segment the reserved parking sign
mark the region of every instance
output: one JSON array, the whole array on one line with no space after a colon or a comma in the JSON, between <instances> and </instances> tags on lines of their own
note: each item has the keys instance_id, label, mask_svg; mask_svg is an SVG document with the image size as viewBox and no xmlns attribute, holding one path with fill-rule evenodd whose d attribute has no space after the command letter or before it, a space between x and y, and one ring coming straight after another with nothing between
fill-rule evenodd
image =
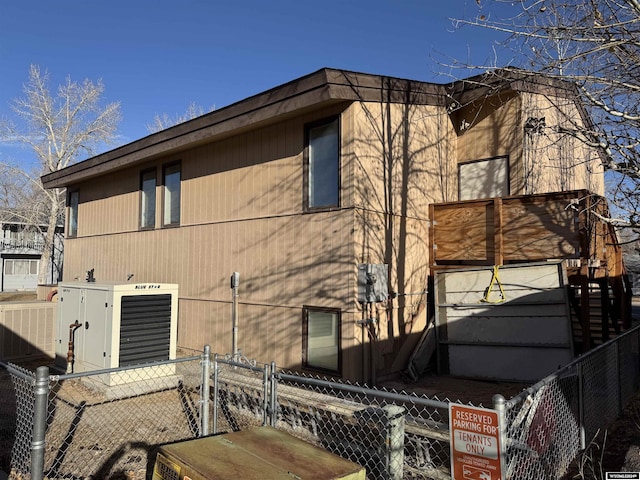
<instances>
[{"instance_id":1,"label":"reserved parking sign","mask_svg":"<svg viewBox=\"0 0 640 480\"><path fill-rule=\"evenodd\" d=\"M500 429L498 413L494 410L457 404L450 404L449 413L451 440L451 471L453 480L502 480L502 458L500 444Z\"/></svg>"}]
</instances>

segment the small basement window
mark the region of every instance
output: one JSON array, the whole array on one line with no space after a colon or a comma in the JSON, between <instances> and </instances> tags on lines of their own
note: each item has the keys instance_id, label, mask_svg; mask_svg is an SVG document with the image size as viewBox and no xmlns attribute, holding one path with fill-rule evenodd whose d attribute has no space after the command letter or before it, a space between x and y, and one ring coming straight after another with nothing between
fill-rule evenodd
<instances>
[{"instance_id":1,"label":"small basement window","mask_svg":"<svg viewBox=\"0 0 640 480\"><path fill-rule=\"evenodd\" d=\"M340 368L340 311L335 309L304 307L303 312L303 359L305 367L338 373Z\"/></svg>"}]
</instances>

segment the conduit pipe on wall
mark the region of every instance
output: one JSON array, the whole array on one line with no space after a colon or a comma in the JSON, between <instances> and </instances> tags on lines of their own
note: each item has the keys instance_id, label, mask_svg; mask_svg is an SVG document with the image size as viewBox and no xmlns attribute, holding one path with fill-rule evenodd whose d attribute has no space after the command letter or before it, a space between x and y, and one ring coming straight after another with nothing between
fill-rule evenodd
<instances>
[{"instance_id":1,"label":"conduit pipe on wall","mask_svg":"<svg viewBox=\"0 0 640 480\"><path fill-rule=\"evenodd\" d=\"M233 272L231 277L230 282L232 293L232 351L234 361L239 361L238 354L238 292L240 277L239 272Z\"/></svg>"},{"instance_id":2,"label":"conduit pipe on wall","mask_svg":"<svg viewBox=\"0 0 640 480\"><path fill-rule=\"evenodd\" d=\"M375 386L377 380L376 375L376 352L375 343L377 339L377 335L375 329L376 318L374 316L373 304L365 302L363 310L363 318L358 322L362 328L362 353L363 381L371 386ZM369 375L366 379L365 372L365 359L366 355L365 350L365 331L368 338L369 352Z\"/></svg>"},{"instance_id":3,"label":"conduit pipe on wall","mask_svg":"<svg viewBox=\"0 0 640 480\"><path fill-rule=\"evenodd\" d=\"M74 331L82 325L77 319L75 322L69 325L69 339L67 357L67 373L73 373L73 365L75 356L74 353Z\"/></svg>"}]
</instances>

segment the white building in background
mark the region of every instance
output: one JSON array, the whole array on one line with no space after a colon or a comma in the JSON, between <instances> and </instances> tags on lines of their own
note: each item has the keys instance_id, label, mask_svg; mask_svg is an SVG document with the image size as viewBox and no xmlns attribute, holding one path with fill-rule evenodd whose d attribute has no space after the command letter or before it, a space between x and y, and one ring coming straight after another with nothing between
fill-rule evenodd
<instances>
[{"instance_id":1,"label":"white building in background","mask_svg":"<svg viewBox=\"0 0 640 480\"><path fill-rule=\"evenodd\" d=\"M6 219L0 222L0 264L1 268L0 285L0 291L4 292L17 291L35 291L38 284L38 278L41 266L41 258L44 247L42 233L38 228L27 225L16 219ZM62 256L63 227L59 226L53 251L53 261L47 270L46 283L51 284L57 283L62 274Z\"/></svg>"}]
</instances>

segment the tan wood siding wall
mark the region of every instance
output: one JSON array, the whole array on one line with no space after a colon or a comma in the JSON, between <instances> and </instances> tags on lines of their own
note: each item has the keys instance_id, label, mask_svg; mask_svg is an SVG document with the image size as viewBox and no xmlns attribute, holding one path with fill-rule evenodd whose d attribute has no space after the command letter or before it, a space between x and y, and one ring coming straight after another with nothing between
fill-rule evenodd
<instances>
[{"instance_id":1,"label":"tan wood siding wall","mask_svg":"<svg viewBox=\"0 0 640 480\"><path fill-rule=\"evenodd\" d=\"M425 324L426 318L424 291L427 285L429 256L428 241L428 207L430 203L456 199L456 167L455 132L443 107L376 103L354 103L347 113L353 124L353 137L347 155L354 173L351 193L355 207L355 263L388 263L390 275L390 289L399 295L393 301L375 306L375 314L380 322L375 326L376 340L371 352L380 374L405 368L407 358ZM355 338L363 337L362 327L358 325L353 333ZM362 319L364 315L360 305L356 304L356 312Z\"/></svg>"},{"instance_id":2,"label":"tan wood siding wall","mask_svg":"<svg viewBox=\"0 0 640 480\"><path fill-rule=\"evenodd\" d=\"M301 347L292 352L284 352L292 342L301 345L301 305L345 308L353 297L353 248L350 236L353 220L352 212L338 211L324 214L292 216L219 223L151 231L89 237L68 241L67 279L84 278L86 269L94 268L97 280L124 280L130 272L138 282L150 281L179 284L181 301L178 340L179 346L198 349L205 343L211 344L214 351L227 352L230 344L223 332L230 333L230 298L229 277L234 270L241 273L240 301L240 324L248 323L273 332L283 329L289 334L275 337L283 340L285 345L260 346L252 338L249 345L239 344L245 354L266 361L287 361L293 355L300 359ZM343 318L343 348L350 348L349 339L353 334L353 325L347 325ZM270 315L259 314L253 319L244 316L256 311L275 309ZM270 355L264 358L265 348Z\"/></svg>"},{"instance_id":3,"label":"tan wood siding wall","mask_svg":"<svg viewBox=\"0 0 640 480\"><path fill-rule=\"evenodd\" d=\"M585 189L601 195L604 191L603 169L596 150L587 146L569 134L559 132L563 129L574 130L583 126L581 116L572 100L533 93L522 92L518 93L511 92L477 101L464 107L451 116L458 134L458 162L464 162L508 155L510 170L510 195L532 194ZM525 124L530 119L544 119L545 126L542 132L525 134Z\"/></svg>"},{"instance_id":4,"label":"tan wood siding wall","mask_svg":"<svg viewBox=\"0 0 640 480\"><path fill-rule=\"evenodd\" d=\"M513 92L507 92L499 95L482 99L463 107L452 115L452 121L458 134L457 143L458 161L462 162L486 159L501 156L508 156L510 169L510 194L516 194L522 190L522 172L521 167L522 143L521 114L521 101L519 96Z\"/></svg>"},{"instance_id":5,"label":"tan wood siding wall","mask_svg":"<svg viewBox=\"0 0 640 480\"><path fill-rule=\"evenodd\" d=\"M140 199L139 184L139 170L113 173L101 178L95 179L83 184L79 191L78 222L78 237L87 236L109 234L113 233L137 231L139 226L139 203Z\"/></svg>"},{"instance_id":6,"label":"tan wood siding wall","mask_svg":"<svg viewBox=\"0 0 640 480\"><path fill-rule=\"evenodd\" d=\"M528 119L544 119L545 128L539 133L530 133L523 136L523 152L524 194L544 193L585 189L600 195L604 195L604 184L603 169L596 150L568 133L560 133L564 130L573 131L584 127L581 115L572 99L534 94L522 92L523 130Z\"/></svg>"},{"instance_id":7,"label":"tan wood siding wall","mask_svg":"<svg viewBox=\"0 0 640 480\"><path fill-rule=\"evenodd\" d=\"M67 240L65 280L84 279L87 270L94 268L97 281L124 281L129 274L134 274L133 281L177 282L180 286L179 346L198 349L208 342L215 351L226 352L230 347L230 300L229 277L234 270L241 273L240 323L247 325L247 331L264 332L245 337L247 345L239 344L246 355L265 361L275 360L283 366L300 365L302 350L302 304L343 309L342 347L346 351L353 350L353 318L349 310L354 301L353 212L346 209L306 215L302 211L304 123L338 114L345 106L336 106L162 159L154 163L160 180L162 165L179 159L182 165L181 227L138 231L139 201L139 173L150 165L118 173L105 182L89 182L80 186L79 237ZM161 213L161 189L158 185L157 216ZM343 126L343 138L350 137L348 120ZM347 180L350 167L345 164L341 175ZM268 340L264 344L258 341L262 334Z\"/></svg>"},{"instance_id":8,"label":"tan wood siding wall","mask_svg":"<svg viewBox=\"0 0 640 480\"><path fill-rule=\"evenodd\" d=\"M56 311L57 304L52 302L32 302L28 303L7 303L0 305L0 360L2 361L31 358L55 357L55 347L54 343Z\"/></svg>"}]
</instances>

